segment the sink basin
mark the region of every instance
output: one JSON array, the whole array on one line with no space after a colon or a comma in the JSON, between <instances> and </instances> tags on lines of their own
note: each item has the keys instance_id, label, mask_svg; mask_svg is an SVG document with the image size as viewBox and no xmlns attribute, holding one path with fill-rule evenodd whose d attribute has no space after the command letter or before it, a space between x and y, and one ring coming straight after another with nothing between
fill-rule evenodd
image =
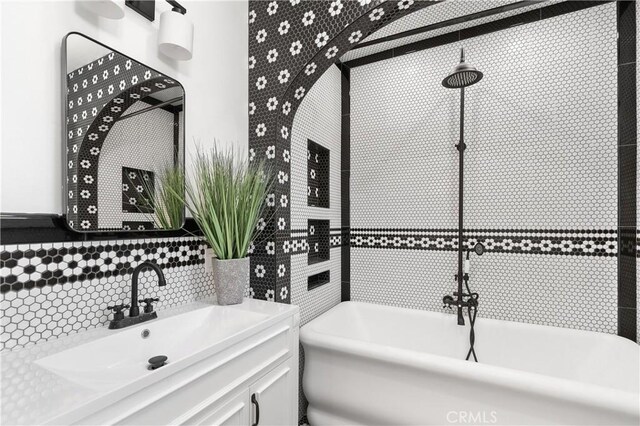
<instances>
[{"instance_id":1,"label":"sink basin","mask_svg":"<svg viewBox=\"0 0 640 426\"><path fill-rule=\"evenodd\" d=\"M168 356L168 364L176 362L226 339L266 319L267 315L227 306L215 305L167 318L162 318L117 331L112 335L55 354L35 361L40 366L78 385L100 391L106 391L154 373L148 369L148 359L158 355ZM143 337L143 330L149 330L148 337Z\"/></svg>"}]
</instances>

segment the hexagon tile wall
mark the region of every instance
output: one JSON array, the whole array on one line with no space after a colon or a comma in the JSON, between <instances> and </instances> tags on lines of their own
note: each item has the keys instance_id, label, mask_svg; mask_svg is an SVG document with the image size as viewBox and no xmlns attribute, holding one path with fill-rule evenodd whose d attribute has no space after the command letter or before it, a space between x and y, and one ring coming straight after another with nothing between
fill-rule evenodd
<instances>
[{"instance_id":1,"label":"hexagon tile wall","mask_svg":"<svg viewBox=\"0 0 640 426\"><path fill-rule=\"evenodd\" d=\"M156 274L148 270L141 274L140 287L140 297L159 297L158 308L168 308L214 295L212 276L204 271L204 254L205 244L198 237L173 238L32 244L3 246L0 252L0 274L2 298L0 302L2 317L0 324L0 350L26 346L40 341L107 324L110 316L107 306L126 302L130 295L131 273L138 264L147 260L152 260L160 265L167 280L166 287L158 287Z\"/></svg>"},{"instance_id":2,"label":"hexagon tile wall","mask_svg":"<svg viewBox=\"0 0 640 426\"><path fill-rule=\"evenodd\" d=\"M295 235L291 223L291 130L296 110L317 79L345 52L371 33L406 14L438 2L409 0L307 1L251 1L249 5L249 155L250 161L263 160L273 167L278 177L274 191L266 198L269 208L260 224L265 236L263 241L257 241L251 255L251 289L256 298L289 303L291 291L291 245Z\"/></svg>"},{"instance_id":3,"label":"hexagon tile wall","mask_svg":"<svg viewBox=\"0 0 640 426\"><path fill-rule=\"evenodd\" d=\"M440 82L458 61L461 46L467 50L467 60L484 72L484 80L466 90L465 141L468 147L465 159L465 245L471 247L479 240L489 249L483 257L473 257L470 284L480 295L480 316L613 333L618 332L618 235L617 50L616 3L609 3L570 13L351 68L351 298L357 300L438 311L442 309L442 297L455 289L457 237L457 158L459 91L444 89ZM563 64L581 62L580 79L575 79L575 69Z\"/></svg>"}]
</instances>

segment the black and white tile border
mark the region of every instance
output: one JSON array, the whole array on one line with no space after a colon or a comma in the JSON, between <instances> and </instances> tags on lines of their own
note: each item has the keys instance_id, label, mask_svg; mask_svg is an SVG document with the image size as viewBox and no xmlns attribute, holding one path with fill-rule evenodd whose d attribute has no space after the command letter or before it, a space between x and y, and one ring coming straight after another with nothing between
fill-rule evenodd
<instances>
[{"instance_id":1,"label":"black and white tile border","mask_svg":"<svg viewBox=\"0 0 640 426\"><path fill-rule=\"evenodd\" d=\"M478 242L483 244L488 252L523 254L590 256L616 257L618 252L617 231L613 230L507 230L501 231L485 230L465 230L465 246L472 249ZM457 229L374 229L351 229L351 236L350 243L352 248L369 248L415 250L456 251L458 247Z\"/></svg>"},{"instance_id":2,"label":"black and white tile border","mask_svg":"<svg viewBox=\"0 0 640 426\"><path fill-rule=\"evenodd\" d=\"M290 238L283 241L283 252L290 255L307 254L309 249L308 236L307 230L292 230ZM340 229L330 229L330 249L341 247L343 242L348 240L343 237Z\"/></svg>"},{"instance_id":3,"label":"black and white tile border","mask_svg":"<svg viewBox=\"0 0 640 426\"><path fill-rule=\"evenodd\" d=\"M109 278L132 273L138 262L152 261L158 264L162 269L188 267L204 263L204 255L205 243L196 238L180 238L178 239L144 240L124 240L105 242L52 243L10 246L4 246L0 254L0 293L59 285L96 279Z\"/></svg>"}]
</instances>

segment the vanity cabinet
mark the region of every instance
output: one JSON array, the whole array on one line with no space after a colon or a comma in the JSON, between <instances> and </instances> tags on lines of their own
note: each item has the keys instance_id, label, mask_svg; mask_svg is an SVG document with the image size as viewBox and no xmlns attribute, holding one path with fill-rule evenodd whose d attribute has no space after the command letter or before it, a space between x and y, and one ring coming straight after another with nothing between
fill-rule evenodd
<instances>
[{"instance_id":1,"label":"vanity cabinet","mask_svg":"<svg viewBox=\"0 0 640 426\"><path fill-rule=\"evenodd\" d=\"M244 426L249 425L288 426L292 425L291 420L292 410L297 411L297 402L293 400L293 391L298 388L292 373L291 359L264 375L249 387L230 397L228 401L221 404L213 404L203 409L188 419L183 419L179 424L210 426Z\"/></svg>"},{"instance_id":2,"label":"vanity cabinet","mask_svg":"<svg viewBox=\"0 0 640 426\"><path fill-rule=\"evenodd\" d=\"M76 418L75 424L164 425L182 425L269 426L297 424L298 410L298 354L299 314L297 313L215 353L203 356L198 361L175 372L131 394L96 412ZM169 372L169 364L153 372L161 374Z\"/></svg>"},{"instance_id":3,"label":"vanity cabinet","mask_svg":"<svg viewBox=\"0 0 640 426\"><path fill-rule=\"evenodd\" d=\"M290 412L291 407L290 404L281 404L281 401L288 401L292 400L293 395L293 390L297 388L297 384L293 380L292 370L296 370L295 366L282 364L264 376L253 384L250 389L253 412L253 419L252 424L277 425L289 426Z\"/></svg>"},{"instance_id":4,"label":"vanity cabinet","mask_svg":"<svg viewBox=\"0 0 640 426\"><path fill-rule=\"evenodd\" d=\"M246 389L236 395L227 403L219 407L215 407L211 410L206 409L201 412L197 419L192 419L188 424L208 426L235 426L253 424L249 423L252 415L249 397L249 390Z\"/></svg>"},{"instance_id":5,"label":"vanity cabinet","mask_svg":"<svg viewBox=\"0 0 640 426\"><path fill-rule=\"evenodd\" d=\"M210 410L204 409L199 414L185 423L206 426L239 426L252 425L291 426L291 411L294 407L297 411L297 404L291 404L292 398L292 392L297 386L293 380L292 367L289 361L277 367L260 378L252 385L234 396L226 403Z\"/></svg>"}]
</instances>

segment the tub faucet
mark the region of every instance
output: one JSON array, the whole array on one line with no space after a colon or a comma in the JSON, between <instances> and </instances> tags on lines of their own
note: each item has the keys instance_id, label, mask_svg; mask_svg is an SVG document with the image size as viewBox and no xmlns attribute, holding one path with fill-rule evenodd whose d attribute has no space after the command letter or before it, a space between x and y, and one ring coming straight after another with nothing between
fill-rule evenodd
<instances>
[{"instance_id":1,"label":"tub faucet","mask_svg":"<svg viewBox=\"0 0 640 426\"><path fill-rule=\"evenodd\" d=\"M462 293L461 297L458 297L459 292L454 292L453 294L456 298L450 295L445 295L443 298L443 308L448 307L452 310L452 306L457 306L457 324L463 326L465 325L465 322L463 314L463 309L468 307L475 308L478 306L477 297L472 297L476 294L470 295L466 293Z\"/></svg>"},{"instance_id":2,"label":"tub faucet","mask_svg":"<svg viewBox=\"0 0 640 426\"><path fill-rule=\"evenodd\" d=\"M455 274L455 279L458 284L458 291L453 292L453 296L449 295L445 295L443 298L443 308L448 307L456 306L457 310L457 321L458 325L464 326L465 324L463 313L464 308L472 309L476 310L478 305L478 293L472 293L469 289L468 283L469 279L470 261L469 256L472 249L468 249L466 253L466 258L463 263L459 262L459 274ZM483 254L485 250L484 244L478 243L474 246L473 251L479 256ZM463 290L463 283L467 291L466 294Z\"/></svg>"},{"instance_id":3,"label":"tub faucet","mask_svg":"<svg viewBox=\"0 0 640 426\"><path fill-rule=\"evenodd\" d=\"M118 329L137 324L157 318L157 314L153 308L153 303L160 300L157 298L146 298L142 300L145 305L142 315L138 304L138 285L139 275L143 270L150 269L154 270L158 277L158 285L161 287L166 286L166 279L160 267L156 264L149 261L145 261L137 266L134 270L132 275L131 298L131 304L127 305L121 304L107 307L115 313L109 325L109 329ZM123 310L129 308L129 317L124 316Z\"/></svg>"},{"instance_id":4,"label":"tub faucet","mask_svg":"<svg viewBox=\"0 0 640 426\"><path fill-rule=\"evenodd\" d=\"M469 278L470 262L469 257L471 249L467 250L464 265L462 263L462 247L459 248L459 272L455 277L458 284L458 291L454 292L452 296L447 294L443 298L443 308L447 307L451 308L454 304L457 308L457 319L458 325L465 326L465 321L463 315L463 309L467 308L469 317L470 327L469 337L470 347L465 360L469 360L472 355L475 362L479 362L474 348L475 338L475 333L474 326L478 309L478 300L479 296L477 292L471 292L469 285ZM478 256L482 255L486 249L481 243L477 243L473 249ZM466 289L466 294L463 290L463 282Z\"/></svg>"}]
</instances>

